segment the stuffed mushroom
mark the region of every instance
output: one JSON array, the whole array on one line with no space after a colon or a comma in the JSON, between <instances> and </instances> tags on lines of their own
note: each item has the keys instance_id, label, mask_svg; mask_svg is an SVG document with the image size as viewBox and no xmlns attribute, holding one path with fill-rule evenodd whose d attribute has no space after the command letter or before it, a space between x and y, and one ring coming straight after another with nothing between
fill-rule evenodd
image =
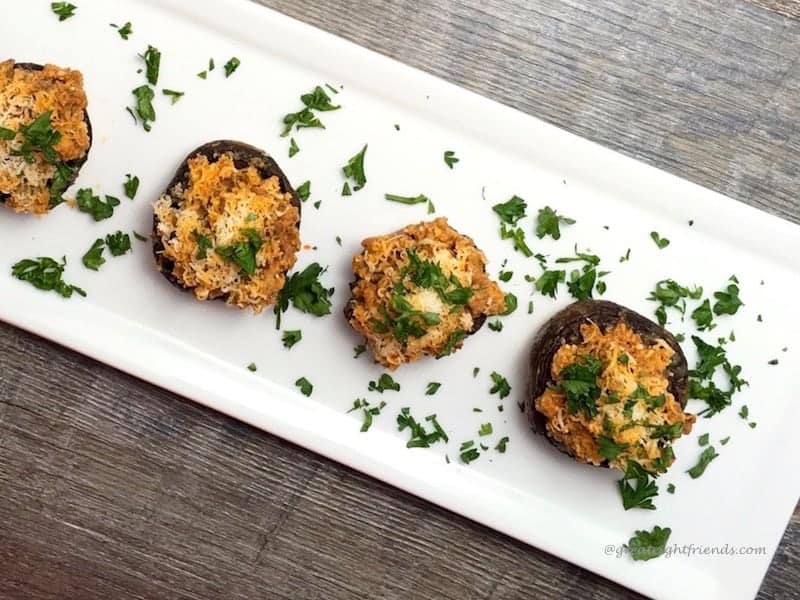
<instances>
[{"instance_id":1,"label":"stuffed mushroom","mask_svg":"<svg viewBox=\"0 0 800 600\"><path fill-rule=\"evenodd\" d=\"M7 60L0 63L0 203L17 212L43 214L63 202L63 193L74 182L87 158L92 142L92 133L87 108L87 99L83 86L82 74L78 71L49 64L44 66Z\"/></svg>"},{"instance_id":2,"label":"stuffed mushroom","mask_svg":"<svg viewBox=\"0 0 800 600\"><path fill-rule=\"evenodd\" d=\"M522 405L528 420L535 431L546 436L551 443L580 462L625 470L629 462L634 462L650 473L665 472L674 459L671 441L690 432L696 417L684 411L687 399L688 371L686 359L678 343L671 334L640 314L612 302L587 300L574 303L550 319L535 337L529 359L529 389Z\"/></svg>"},{"instance_id":3,"label":"stuffed mushroom","mask_svg":"<svg viewBox=\"0 0 800 600\"><path fill-rule=\"evenodd\" d=\"M300 249L299 229L301 212L300 198L274 160L262 151L246 144L232 141L215 141L197 148L184 160L167 189L154 205L154 252L157 266L166 279L181 289L189 291L199 300L219 299L234 307L251 309L257 313L275 302Z\"/></svg>"},{"instance_id":4,"label":"stuffed mushroom","mask_svg":"<svg viewBox=\"0 0 800 600\"><path fill-rule=\"evenodd\" d=\"M405 363L415 361L426 355L440 358L452 353L461 347L465 338L479 329L488 316L501 314L506 310L505 295L496 282L491 280L486 271L486 257L476 246L473 240L450 227L445 217L433 221L410 225L396 232L366 239L362 243L363 251L354 257L352 263L355 278L350 287L352 296L345 308L345 315L352 327L363 336L376 362L392 370Z\"/></svg>"}]
</instances>

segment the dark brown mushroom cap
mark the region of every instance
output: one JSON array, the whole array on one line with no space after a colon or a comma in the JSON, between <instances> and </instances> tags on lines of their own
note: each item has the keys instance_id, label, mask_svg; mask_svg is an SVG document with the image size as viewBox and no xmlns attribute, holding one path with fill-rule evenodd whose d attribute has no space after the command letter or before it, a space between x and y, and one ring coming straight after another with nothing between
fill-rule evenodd
<instances>
[{"instance_id":1,"label":"dark brown mushroom cap","mask_svg":"<svg viewBox=\"0 0 800 600\"><path fill-rule=\"evenodd\" d=\"M88 112L84 110L84 122L86 122L89 145L83 157L74 160L63 163L72 169L72 174L68 180L65 190L71 186L77 178L80 170L87 160L93 143L92 127ZM40 71L44 69L44 66L36 63L15 63L13 68L18 69L32 71ZM0 192L0 203L4 203L10 198L10 194ZM53 182L50 179L48 186Z\"/></svg>"},{"instance_id":2,"label":"dark brown mushroom cap","mask_svg":"<svg viewBox=\"0 0 800 600\"><path fill-rule=\"evenodd\" d=\"M551 370L554 357L559 348L565 344L579 344L582 340L579 326L592 321L604 331L620 322L624 322L649 345L663 339L675 352L668 368L667 377L669 381L668 389L678 403L685 408L688 397L688 366L684 353L674 336L656 323L636 312L613 302L597 300L585 300L573 303L552 317L539 331L534 339L529 356L529 371L528 388L522 407L530 425L535 432L546 435L546 416L536 410L535 401L552 383ZM569 452L559 444L553 443L562 451Z\"/></svg>"},{"instance_id":3,"label":"dark brown mushroom cap","mask_svg":"<svg viewBox=\"0 0 800 600\"><path fill-rule=\"evenodd\" d=\"M177 188L186 189L189 184L189 159L204 155L210 164L216 162L225 154L230 154L237 169L244 169L251 166L257 170L262 178L267 179L273 176L277 177L282 191L291 195L291 204L297 208L299 216L301 212L301 199L275 160L262 150L242 142L227 140L219 140L206 143L193 150L181 163L164 193L171 198L173 207L179 208L180 202L178 195L173 193ZM158 231L158 218L154 214L153 225L153 251L157 267L167 280L180 289L185 290L191 289L181 284L173 273L174 262L164 256L164 246ZM217 299L227 299L224 294ZM301 223L298 219L298 230Z\"/></svg>"}]
</instances>

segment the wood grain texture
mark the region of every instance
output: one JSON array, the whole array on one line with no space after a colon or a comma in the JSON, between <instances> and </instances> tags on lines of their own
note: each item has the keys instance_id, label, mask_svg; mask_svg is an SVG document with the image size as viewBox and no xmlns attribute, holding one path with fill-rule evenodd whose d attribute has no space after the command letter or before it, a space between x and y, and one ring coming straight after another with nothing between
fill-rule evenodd
<instances>
[{"instance_id":1,"label":"wood grain texture","mask_svg":"<svg viewBox=\"0 0 800 600\"><path fill-rule=\"evenodd\" d=\"M0 323L0 598L409 598L496 599L519 598L637 598L612 583L373 480L16 329ZM267 5L635 157L796 222L800 222L797 188L800 145L800 23L796 3L783 0L668 0L654 4L627 0L432 0L426 2L357 0L260 0ZM758 597L765 599L797 598L800 587L800 514L795 514Z\"/></svg>"}]
</instances>

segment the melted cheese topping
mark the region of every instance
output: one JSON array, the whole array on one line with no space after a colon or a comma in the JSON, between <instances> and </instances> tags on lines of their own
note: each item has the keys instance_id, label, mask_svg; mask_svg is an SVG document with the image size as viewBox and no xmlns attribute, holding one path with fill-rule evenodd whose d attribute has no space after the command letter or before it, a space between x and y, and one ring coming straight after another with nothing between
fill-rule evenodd
<instances>
[{"instance_id":1,"label":"melted cheese topping","mask_svg":"<svg viewBox=\"0 0 800 600\"><path fill-rule=\"evenodd\" d=\"M257 313L275 302L285 283L286 272L294 265L300 245L299 227L300 213L291 202L291 194L282 192L278 177L263 178L254 166L237 169L230 154L225 154L211 164L205 156L198 156L188 160L189 178L187 187L170 190L155 203L154 208L158 222L157 233L164 246L163 255L175 264L171 273L183 287L190 288L199 301L223 297L228 304L242 308L251 308ZM253 229L264 242L256 254L256 271L251 275L244 274L237 264L220 256L214 249L247 240L244 230ZM200 235L212 242L203 259L198 242Z\"/></svg>"},{"instance_id":2,"label":"melted cheese topping","mask_svg":"<svg viewBox=\"0 0 800 600\"><path fill-rule=\"evenodd\" d=\"M696 417L683 411L682 407L669 391L669 366L675 351L662 339L648 345L625 322L620 322L603 333L595 323L584 323L580 329L583 340L580 344L564 344L556 353L552 362L551 375L554 384L535 400L536 409L547 417L547 434L561 444L578 460L597 465L604 463L606 459L599 453L598 438L602 435L625 447L615 459L609 461L610 466L624 471L629 460L633 460L649 471L663 470L674 460L671 450L664 450L670 445L662 439L651 437L655 427L682 424L681 433L689 433ZM572 414L568 411L565 394L557 388L562 370L588 355L600 360L604 366L596 381L602 393L597 401L598 415L589 418L582 410ZM642 389L650 397L664 396L663 406L655 406L642 397Z\"/></svg>"},{"instance_id":3,"label":"melted cheese topping","mask_svg":"<svg viewBox=\"0 0 800 600\"><path fill-rule=\"evenodd\" d=\"M353 285L350 322L354 329L365 337L367 345L377 362L392 370L404 363L417 360L424 355L440 356L446 351L452 351L461 347L463 338L473 328L476 317L501 314L505 309L505 295L496 283L490 280L486 272L486 258L470 238L460 234L449 226L445 217L432 221L409 226L392 234L365 239L362 243L364 251L353 258L352 265L356 279ZM447 279L454 275L463 287L472 288L473 293L466 305L452 305L445 302L435 290L416 286L405 278L403 297L415 310L438 314L439 324L425 325L425 334L419 337L409 336L405 342L399 341L391 331L376 331L375 322L384 319L382 308L390 305L396 284L402 279L401 271L409 265L408 250L414 250L420 259L436 262ZM458 342L450 340L454 333Z\"/></svg>"},{"instance_id":4,"label":"melted cheese topping","mask_svg":"<svg viewBox=\"0 0 800 600\"><path fill-rule=\"evenodd\" d=\"M83 87L81 72L49 65L38 71L15 68L13 59L0 63L0 127L17 131L21 126L29 124L43 113L50 111L52 128L62 135L54 149L63 162L78 160L86 156L90 146L89 132L85 119L87 100ZM5 204L18 212L46 213L50 208L50 196L49 185L56 168L36 152L34 163L29 163L19 156L12 156L11 152L22 144L23 138L19 135L12 141L0 140L0 194L10 195Z\"/></svg>"}]
</instances>

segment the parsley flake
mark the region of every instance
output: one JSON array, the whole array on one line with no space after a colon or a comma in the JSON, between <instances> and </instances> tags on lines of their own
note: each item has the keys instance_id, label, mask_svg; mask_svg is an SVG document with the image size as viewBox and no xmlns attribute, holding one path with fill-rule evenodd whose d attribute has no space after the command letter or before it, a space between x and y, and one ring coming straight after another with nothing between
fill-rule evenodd
<instances>
[{"instance_id":1,"label":"parsley flake","mask_svg":"<svg viewBox=\"0 0 800 600\"><path fill-rule=\"evenodd\" d=\"M51 2L51 9L59 18L59 22L62 22L74 16L77 6L67 2Z\"/></svg>"},{"instance_id":2,"label":"parsley flake","mask_svg":"<svg viewBox=\"0 0 800 600\"><path fill-rule=\"evenodd\" d=\"M137 193L140 183L138 176L131 176L131 174L126 174L126 180L123 185L124 191L126 197L132 200L134 199Z\"/></svg>"},{"instance_id":3,"label":"parsley flake","mask_svg":"<svg viewBox=\"0 0 800 600\"><path fill-rule=\"evenodd\" d=\"M12 276L18 279L29 283L38 289L44 291L54 291L65 298L70 298L73 292L85 297L87 293L77 286L64 282L62 278L67 258L62 258L61 263L49 257L40 257L36 259L24 259L19 261L12 266Z\"/></svg>"},{"instance_id":4,"label":"parsley flake","mask_svg":"<svg viewBox=\"0 0 800 600\"><path fill-rule=\"evenodd\" d=\"M670 240L666 238L662 238L657 231L653 231L649 234L651 238L659 249L663 249L670 245Z\"/></svg>"},{"instance_id":5,"label":"parsley flake","mask_svg":"<svg viewBox=\"0 0 800 600\"><path fill-rule=\"evenodd\" d=\"M299 389L302 394L308 397L311 396L313 390L313 386L311 382L307 379L304 376L295 381L295 384Z\"/></svg>"},{"instance_id":6,"label":"parsley flake","mask_svg":"<svg viewBox=\"0 0 800 600\"><path fill-rule=\"evenodd\" d=\"M655 526L651 532L644 530L639 530L635 531L635 535L628 541L627 547L633 560L638 561L647 561L661 556L666 550L666 546L671 533L671 529Z\"/></svg>"},{"instance_id":7,"label":"parsley flake","mask_svg":"<svg viewBox=\"0 0 800 600\"><path fill-rule=\"evenodd\" d=\"M708 446L701 454L697 464L686 472L694 479L698 478L703 475L707 467L713 460L719 456L713 446Z\"/></svg>"},{"instance_id":8,"label":"parsley flake","mask_svg":"<svg viewBox=\"0 0 800 600\"><path fill-rule=\"evenodd\" d=\"M512 388L507 379L497 372L492 372L490 375L493 384L489 391L492 394L498 394L499 398L502 399L510 395Z\"/></svg>"},{"instance_id":9,"label":"parsley flake","mask_svg":"<svg viewBox=\"0 0 800 600\"><path fill-rule=\"evenodd\" d=\"M301 341L302 337L302 330L285 330L282 337L282 341L285 348L290 349L299 342Z\"/></svg>"},{"instance_id":10,"label":"parsley flake","mask_svg":"<svg viewBox=\"0 0 800 600\"><path fill-rule=\"evenodd\" d=\"M365 185L367 181L364 169L364 162L367 145L365 145L360 152L353 156L342 169L344 176L353 180L354 184L352 190L354 192L361 190Z\"/></svg>"},{"instance_id":11,"label":"parsley flake","mask_svg":"<svg viewBox=\"0 0 800 600\"><path fill-rule=\"evenodd\" d=\"M560 224L571 225L576 222L574 219L560 215L550 207L546 206L538 211L536 231L536 236L540 239L544 238L546 235L550 235L554 240L559 240L561 236L560 228Z\"/></svg>"},{"instance_id":12,"label":"parsley flake","mask_svg":"<svg viewBox=\"0 0 800 600\"><path fill-rule=\"evenodd\" d=\"M370 381L368 385L368 391L375 391L382 393L385 391L400 391L400 384L394 381L391 375L384 373L379 377L377 381Z\"/></svg>"},{"instance_id":13,"label":"parsley flake","mask_svg":"<svg viewBox=\"0 0 800 600\"><path fill-rule=\"evenodd\" d=\"M106 262L102 255L105 248L105 244L103 239L97 239L88 251L83 255L82 260L83 265L87 268L96 271Z\"/></svg>"},{"instance_id":14,"label":"parsley flake","mask_svg":"<svg viewBox=\"0 0 800 600\"><path fill-rule=\"evenodd\" d=\"M228 78L238 69L241 63L240 59L233 57L227 61L224 66L225 77Z\"/></svg>"}]
</instances>

